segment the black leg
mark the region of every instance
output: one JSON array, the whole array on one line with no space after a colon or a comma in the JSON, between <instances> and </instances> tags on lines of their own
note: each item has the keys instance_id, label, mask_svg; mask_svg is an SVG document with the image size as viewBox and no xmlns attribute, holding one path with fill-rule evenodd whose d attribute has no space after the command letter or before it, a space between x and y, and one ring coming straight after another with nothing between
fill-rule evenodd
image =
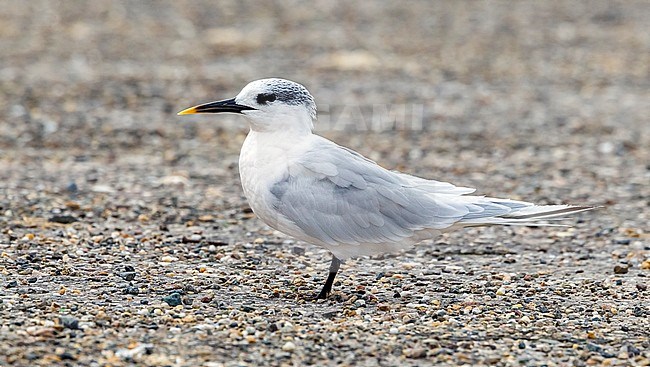
<instances>
[{"instance_id":1,"label":"black leg","mask_svg":"<svg viewBox=\"0 0 650 367\"><path fill-rule=\"evenodd\" d=\"M326 299L331 292L333 283L341 264L340 260L334 256L332 256L332 260L330 265L329 274L324 286L320 292L315 298L316 300L321 299Z\"/></svg>"}]
</instances>

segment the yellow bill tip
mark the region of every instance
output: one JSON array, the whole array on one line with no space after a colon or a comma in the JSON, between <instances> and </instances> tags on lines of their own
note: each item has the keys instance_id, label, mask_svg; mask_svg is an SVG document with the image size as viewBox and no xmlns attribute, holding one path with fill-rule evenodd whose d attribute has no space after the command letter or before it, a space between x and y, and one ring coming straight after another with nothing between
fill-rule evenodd
<instances>
[{"instance_id":1,"label":"yellow bill tip","mask_svg":"<svg viewBox=\"0 0 650 367\"><path fill-rule=\"evenodd\" d=\"M197 112L196 107L192 107L185 109L177 113L177 115L183 115L196 114Z\"/></svg>"}]
</instances>

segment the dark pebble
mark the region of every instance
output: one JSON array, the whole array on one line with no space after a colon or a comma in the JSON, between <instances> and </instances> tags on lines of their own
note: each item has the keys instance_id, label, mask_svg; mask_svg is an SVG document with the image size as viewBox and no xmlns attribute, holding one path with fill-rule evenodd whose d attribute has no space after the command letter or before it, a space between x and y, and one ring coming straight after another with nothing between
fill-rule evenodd
<instances>
[{"instance_id":1,"label":"dark pebble","mask_svg":"<svg viewBox=\"0 0 650 367\"><path fill-rule=\"evenodd\" d=\"M624 274L628 273L628 268L629 267L625 266L616 265L614 268L614 273L617 274Z\"/></svg>"},{"instance_id":2,"label":"dark pebble","mask_svg":"<svg viewBox=\"0 0 650 367\"><path fill-rule=\"evenodd\" d=\"M255 311L255 308L254 308L250 306L242 306L241 309L244 312L251 312Z\"/></svg>"},{"instance_id":3,"label":"dark pebble","mask_svg":"<svg viewBox=\"0 0 650 367\"><path fill-rule=\"evenodd\" d=\"M186 284L182 289L185 294L188 293L197 293L197 292L196 288L192 285L190 284Z\"/></svg>"},{"instance_id":4,"label":"dark pebble","mask_svg":"<svg viewBox=\"0 0 650 367\"><path fill-rule=\"evenodd\" d=\"M521 349L525 349L526 347L526 346L525 342L521 341L520 341L518 345L518 348Z\"/></svg>"},{"instance_id":5,"label":"dark pebble","mask_svg":"<svg viewBox=\"0 0 650 367\"><path fill-rule=\"evenodd\" d=\"M209 239L205 241L207 245L222 246L227 246L230 244L229 242L217 239L215 240L213 240ZM168 229L162 229L161 227L161 230L168 231Z\"/></svg>"},{"instance_id":6,"label":"dark pebble","mask_svg":"<svg viewBox=\"0 0 650 367\"><path fill-rule=\"evenodd\" d=\"M28 287L25 293L30 294L41 294L48 293L48 291L46 289L38 287Z\"/></svg>"},{"instance_id":7,"label":"dark pebble","mask_svg":"<svg viewBox=\"0 0 650 367\"><path fill-rule=\"evenodd\" d=\"M643 308L636 306L633 311L634 316L638 317L642 317L643 316L645 312Z\"/></svg>"},{"instance_id":8,"label":"dark pebble","mask_svg":"<svg viewBox=\"0 0 650 367\"><path fill-rule=\"evenodd\" d=\"M596 237L601 237L605 235L610 234L616 229L614 228L606 228L601 230L596 233Z\"/></svg>"},{"instance_id":9,"label":"dark pebble","mask_svg":"<svg viewBox=\"0 0 650 367\"><path fill-rule=\"evenodd\" d=\"M48 220L51 222L64 224L68 224L73 223L79 221L75 217L68 215L57 215L52 217Z\"/></svg>"},{"instance_id":10,"label":"dark pebble","mask_svg":"<svg viewBox=\"0 0 650 367\"><path fill-rule=\"evenodd\" d=\"M377 274L376 279L377 280L379 280L383 278L384 276L385 278L385 273L381 272Z\"/></svg>"},{"instance_id":11,"label":"dark pebble","mask_svg":"<svg viewBox=\"0 0 650 367\"><path fill-rule=\"evenodd\" d=\"M15 280L13 280L11 281L6 284L6 288L14 288L18 286L18 282Z\"/></svg>"},{"instance_id":12,"label":"dark pebble","mask_svg":"<svg viewBox=\"0 0 650 367\"><path fill-rule=\"evenodd\" d=\"M587 343L587 345L586 346L589 351L594 352L601 352L602 348L599 345L591 343Z\"/></svg>"},{"instance_id":13,"label":"dark pebble","mask_svg":"<svg viewBox=\"0 0 650 367\"><path fill-rule=\"evenodd\" d=\"M77 359L75 356L68 352L64 352L58 355L61 360L75 360Z\"/></svg>"},{"instance_id":14,"label":"dark pebble","mask_svg":"<svg viewBox=\"0 0 650 367\"><path fill-rule=\"evenodd\" d=\"M36 283L38 280L39 279L35 277L31 277L26 280L30 283Z\"/></svg>"},{"instance_id":15,"label":"dark pebble","mask_svg":"<svg viewBox=\"0 0 650 367\"><path fill-rule=\"evenodd\" d=\"M340 311L334 310L333 311L329 311L323 312L322 316L325 318L330 319L334 318L339 312Z\"/></svg>"},{"instance_id":16,"label":"dark pebble","mask_svg":"<svg viewBox=\"0 0 650 367\"><path fill-rule=\"evenodd\" d=\"M75 330L79 329L79 321L77 318L70 316L60 316L59 319L60 324L65 328Z\"/></svg>"},{"instance_id":17,"label":"dark pebble","mask_svg":"<svg viewBox=\"0 0 650 367\"><path fill-rule=\"evenodd\" d=\"M135 279L137 273L128 271L129 272L123 272L118 275L123 279L127 281L131 281Z\"/></svg>"},{"instance_id":18,"label":"dark pebble","mask_svg":"<svg viewBox=\"0 0 650 367\"><path fill-rule=\"evenodd\" d=\"M546 306L542 305L540 305L537 307L539 312L544 313L548 313L549 311L549 310Z\"/></svg>"},{"instance_id":19,"label":"dark pebble","mask_svg":"<svg viewBox=\"0 0 650 367\"><path fill-rule=\"evenodd\" d=\"M305 250L303 247L295 246L292 249L292 254L299 256L301 256L305 254Z\"/></svg>"},{"instance_id":20,"label":"dark pebble","mask_svg":"<svg viewBox=\"0 0 650 367\"><path fill-rule=\"evenodd\" d=\"M173 307L177 306L182 304L182 301L180 293L175 292L171 294L162 298L162 300L170 306Z\"/></svg>"},{"instance_id":21,"label":"dark pebble","mask_svg":"<svg viewBox=\"0 0 650 367\"><path fill-rule=\"evenodd\" d=\"M208 303L212 301L213 299L213 297L211 296L205 296L200 299L200 301L203 303Z\"/></svg>"},{"instance_id":22,"label":"dark pebble","mask_svg":"<svg viewBox=\"0 0 650 367\"><path fill-rule=\"evenodd\" d=\"M74 182L72 182L67 185L66 189L68 192L73 194L78 192L78 187L76 183Z\"/></svg>"},{"instance_id":23,"label":"dark pebble","mask_svg":"<svg viewBox=\"0 0 650 367\"><path fill-rule=\"evenodd\" d=\"M638 283L637 282L636 287L639 291L643 291L647 290L647 285L643 283Z\"/></svg>"},{"instance_id":24,"label":"dark pebble","mask_svg":"<svg viewBox=\"0 0 650 367\"><path fill-rule=\"evenodd\" d=\"M627 344L624 346L627 350L627 352L629 356L637 356L641 354L641 350L633 345L631 344Z\"/></svg>"},{"instance_id":25,"label":"dark pebble","mask_svg":"<svg viewBox=\"0 0 650 367\"><path fill-rule=\"evenodd\" d=\"M140 304L144 305L148 305L149 303L150 302L146 299L142 299L141 301L140 299Z\"/></svg>"},{"instance_id":26,"label":"dark pebble","mask_svg":"<svg viewBox=\"0 0 650 367\"><path fill-rule=\"evenodd\" d=\"M625 238L627 239L617 239L613 242L615 242L615 244L625 245L629 245L631 241L632 240Z\"/></svg>"},{"instance_id":27,"label":"dark pebble","mask_svg":"<svg viewBox=\"0 0 650 367\"><path fill-rule=\"evenodd\" d=\"M246 259L248 260L247 261L246 265L259 265L261 262L262 261L258 258L254 258L250 257Z\"/></svg>"},{"instance_id":28,"label":"dark pebble","mask_svg":"<svg viewBox=\"0 0 650 367\"><path fill-rule=\"evenodd\" d=\"M123 293L126 294L133 295L137 295L139 294L139 290L137 287L133 286L129 286L125 288L124 287Z\"/></svg>"},{"instance_id":29,"label":"dark pebble","mask_svg":"<svg viewBox=\"0 0 650 367\"><path fill-rule=\"evenodd\" d=\"M601 356L605 358L612 358L616 357L616 354L609 351L605 351L605 350L601 352Z\"/></svg>"},{"instance_id":30,"label":"dark pebble","mask_svg":"<svg viewBox=\"0 0 650 367\"><path fill-rule=\"evenodd\" d=\"M189 237L183 236L181 240L181 242L185 244L190 243L200 243L201 241L201 239L194 239Z\"/></svg>"},{"instance_id":31,"label":"dark pebble","mask_svg":"<svg viewBox=\"0 0 650 367\"><path fill-rule=\"evenodd\" d=\"M433 356L444 355L453 355L454 353L454 351L448 348L441 348L439 349L433 353Z\"/></svg>"}]
</instances>

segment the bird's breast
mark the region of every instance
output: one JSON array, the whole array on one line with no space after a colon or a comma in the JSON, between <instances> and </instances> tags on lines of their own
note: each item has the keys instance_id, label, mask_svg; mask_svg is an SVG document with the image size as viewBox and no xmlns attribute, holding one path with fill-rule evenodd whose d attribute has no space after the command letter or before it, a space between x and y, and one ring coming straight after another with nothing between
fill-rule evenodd
<instances>
[{"instance_id":1,"label":"bird's breast","mask_svg":"<svg viewBox=\"0 0 650 367\"><path fill-rule=\"evenodd\" d=\"M291 145L287 142L272 136L259 136L264 134L249 133L245 141L240 154L239 163L240 175L243 191L253 211L268 224L273 226L269 221L278 216L272 207L276 199L272 192L274 185L288 176L289 166L297 154Z\"/></svg>"}]
</instances>

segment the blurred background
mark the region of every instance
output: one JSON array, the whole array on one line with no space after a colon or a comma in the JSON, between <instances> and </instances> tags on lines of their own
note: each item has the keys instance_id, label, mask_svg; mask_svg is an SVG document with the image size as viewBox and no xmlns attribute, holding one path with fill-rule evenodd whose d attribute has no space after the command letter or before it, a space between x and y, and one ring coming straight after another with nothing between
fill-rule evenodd
<instances>
[{"instance_id":1,"label":"blurred background","mask_svg":"<svg viewBox=\"0 0 650 367\"><path fill-rule=\"evenodd\" d=\"M270 354L294 364L353 363L359 356L398 365L427 356L456 365L517 365L548 365L595 364L617 355L621 365L648 363L648 293L650 197L650 7L649 1L369 1L16 1L0 0L0 282L3 288L0 305L0 364L33 365L72 359L87 365L140 361L144 365L195 365L215 358L265 366ZM388 168L480 189L478 194L540 202L606 206L575 218L570 229L474 229L451 233L396 257L350 260L343 268L335 299L324 305L304 301L321 281L330 257L324 250L288 241L255 219L241 193L237 168L239 149L248 130L244 119L237 116L175 116L179 110L203 102L233 97L250 80L277 76L305 84L321 109L316 132L358 151ZM180 291L184 300L183 316L160 299ZM285 342L290 335L313 337L313 351ZM236 333L264 325L257 345ZM204 329L193 327L204 318L216 335L206 339ZM383 316L370 322L356 311L358 307ZM359 335L358 321L374 332ZM56 336L75 343L47 342ZM219 317L234 323L209 323ZM541 336L535 348L530 335ZM73 329L75 319L84 331Z\"/></svg>"},{"instance_id":2,"label":"blurred background","mask_svg":"<svg viewBox=\"0 0 650 367\"><path fill-rule=\"evenodd\" d=\"M72 183L84 186L88 170L108 181L115 166L148 174L153 181L176 172L186 179L192 175L214 181L222 176L236 180L235 167L238 151L247 129L244 119L232 116L176 117L175 112L198 103L234 96L248 81L266 77L281 77L301 82L313 93L321 111L318 132L357 150L391 168L408 169L413 173L487 188L489 194L511 194L552 201L561 199L601 205L614 197L587 198L596 189L647 182L650 103L650 34L647 30L650 8L645 1L618 3L606 1L572 2L376 2L352 5L344 2L150 1L59 1L3 2L0 17L0 111L0 162L4 184L29 185L27 166L42 174L49 172L61 182L39 182L55 191ZM133 186L128 174L110 186ZM584 187L571 187L570 182L579 179ZM526 177L528 184L516 180Z\"/></svg>"}]
</instances>

